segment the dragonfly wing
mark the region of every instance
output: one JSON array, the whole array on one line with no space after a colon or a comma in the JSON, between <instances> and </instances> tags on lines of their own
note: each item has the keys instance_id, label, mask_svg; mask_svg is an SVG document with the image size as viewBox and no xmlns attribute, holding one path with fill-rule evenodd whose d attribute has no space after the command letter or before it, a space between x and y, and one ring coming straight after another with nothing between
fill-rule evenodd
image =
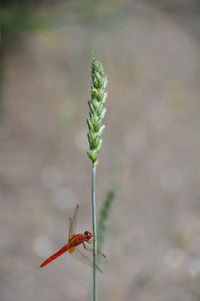
<instances>
[{"instance_id":1,"label":"dragonfly wing","mask_svg":"<svg viewBox=\"0 0 200 301\"><path fill-rule=\"evenodd\" d=\"M72 225L71 227L72 219L73 218L69 217L69 226L68 239L68 243L71 238L75 233L72 234L72 229L71 231Z\"/></svg>"},{"instance_id":2,"label":"dragonfly wing","mask_svg":"<svg viewBox=\"0 0 200 301\"><path fill-rule=\"evenodd\" d=\"M105 254L101 252L98 252L97 255L97 260L98 262L103 264L107 264L107 258Z\"/></svg>"},{"instance_id":3,"label":"dragonfly wing","mask_svg":"<svg viewBox=\"0 0 200 301\"><path fill-rule=\"evenodd\" d=\"M75 209L74 212L73 217L70 217L69 220L69 235L68 239L69 241L72 237L73 236L75 235L76 231L77 217L79 206L79 204L78 204Z\"/></svg>"},{"instance_id":4,"label":"dragonfly wing","mask_svg":"<svg viewBox=\"0 0 200 301\"><path fill-rule=\"evenodd\" d=\"M80 247L76 247L73 252L70 252L70 254L80 261L81 262L82 262L93 267L93 261L78 248ZM96 264L96 268L100 273L104 273L103 272Z\"/></svg>"},{"instance_id":5,"label":"dragonfly wing","mask_svg":"<svg viewBox=\"0 0 200 301\"><path fill-rule=\"evenodd\" d=\"M97 254L97 262L103 264L107 264L107 258L105 254L100 251L98 251ZM87 252L87 256L93 260L93 248L91 248L87 246L86 245L86 250L84 247L83 251Z\"/></svg>"}]
</instances>

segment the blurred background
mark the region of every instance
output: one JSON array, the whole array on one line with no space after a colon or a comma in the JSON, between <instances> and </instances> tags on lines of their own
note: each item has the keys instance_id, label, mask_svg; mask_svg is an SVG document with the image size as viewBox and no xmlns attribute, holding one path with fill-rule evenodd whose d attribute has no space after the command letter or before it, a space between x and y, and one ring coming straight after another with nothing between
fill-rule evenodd
<instances>
[{"instance_id":1,"label":"blurred background","mask_svg":"<svg viewBox=\"0 0 200 301\"><path fill-rule=\"evenodd\" d=\"M106 123L102 150L99 156L100 163L97 173L97 192L98 210L102 205L107 192L113 186L117 187L117 194L112 205L103 252L107 254L108 264L103 267L104 273L99 276L99 300L170 301L200 301L200 200L199 179L200 140L199 134L200 116L200 2L196 0L104 0L73 0L69 1L39 0L3 0L0 5L0 196L1 203L0 218L0 301L38 301L91 300L91 268L77 261L67 253L42 270L37 269L42 261L65 244L68 231L67 222L76 204L80 204L78 232L91 229L90 187L91 165L86 153L88 146L86 120L88 113L87 100L90 96L90 68L92 51L96 50L109 78Z\"/></svg>"}]
</instances>

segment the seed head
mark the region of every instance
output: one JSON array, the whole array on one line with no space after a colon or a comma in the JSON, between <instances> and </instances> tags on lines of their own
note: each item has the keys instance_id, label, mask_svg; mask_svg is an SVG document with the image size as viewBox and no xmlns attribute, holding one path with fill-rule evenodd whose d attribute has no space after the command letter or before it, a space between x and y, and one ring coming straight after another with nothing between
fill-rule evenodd
<instances>
[{"instance_id":1,"label":"seed head","mask_svg":"<svg viewBox=\"0 0 200 301\"><path fill-rule=\"evenodd\" d=\"M91 98L88 102L89 108L89 116L87 119L88 129L89 129L88 133L89 149L87 152L88 157L90 158L93 163L98 164L97 155L101 148L102 142L101 138L105 127L102 123L104 117L106 112L106 110L104 106L106 101L107 96L107 92L105 90L108 82L102 65L95 55L92 60L91 73L92 82L91 87Z\"/></svg>"}]
</instances>

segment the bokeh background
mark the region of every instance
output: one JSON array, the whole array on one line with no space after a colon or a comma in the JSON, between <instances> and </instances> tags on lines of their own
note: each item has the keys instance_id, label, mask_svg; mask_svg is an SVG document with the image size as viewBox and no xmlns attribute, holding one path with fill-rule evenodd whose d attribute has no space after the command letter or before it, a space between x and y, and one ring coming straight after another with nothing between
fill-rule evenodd
<instances>
[{"instance_id":1,"label":"bokeh background","mask_svg":"<svg viewBox=\"0 0 200 301\"><path fill-rule=\"evenodd\" d=\"M104 249L109 261L103 269L105 274L99 276L99 300L170 301L200 301L200 171L199 167L200 151L199 127L200 123L200 2L196 0L137 0L121 0L25 1L3 0L0 6L0 29L1 33L0 54L0 196L1 203L0 218L0 301L38 301L91 300L91 268L80 263L67 254L61 257L44 269L39 270L38 266L44 259L63 245L67 238L67 220L76 204L80 202L79 232L91 229L90 187L91 165L86 155L88 145L86 135L87 130L86 123L90 83L90 68L92 51L96 50L109 78L106 124L97 177L97 197L99 210L110 187L117 187L117 193L111 209Z\"/></svg>"}]
</instances>

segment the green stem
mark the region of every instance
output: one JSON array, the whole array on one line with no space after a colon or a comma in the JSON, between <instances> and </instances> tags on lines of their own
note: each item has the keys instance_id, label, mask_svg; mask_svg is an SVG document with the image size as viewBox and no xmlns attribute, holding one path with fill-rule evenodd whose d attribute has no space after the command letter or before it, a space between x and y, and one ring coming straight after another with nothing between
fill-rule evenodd
<instances>
[{"instance_id":1,"label":"green stem","mask_svg":"<svg viewBox=\"0 0 200 301\"><path fill-rule=\"evenodd\" d=\"M97 273L96 269L97 259L97 231L96 212L96 163L93 163L92 166L92 219L93 237L93 301L97 301Z\"/></svg>"}]
</instances>

